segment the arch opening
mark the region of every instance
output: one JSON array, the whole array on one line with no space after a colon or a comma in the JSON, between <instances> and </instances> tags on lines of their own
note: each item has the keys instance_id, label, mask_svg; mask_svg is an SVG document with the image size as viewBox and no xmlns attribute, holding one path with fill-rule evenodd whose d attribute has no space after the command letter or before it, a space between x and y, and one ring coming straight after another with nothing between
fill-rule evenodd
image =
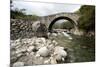
<instances>
[{"instance_id":1,"label":"arch opening","mask_svg":"<svg viewBox=\"0 0 100 67\"><path fill-rule=\"evenodd\" d=\"M62 20L67 20L71 22L73 25L75 29L76 24L73 20L69 18L64 16L59 16L61 17L56 18L52 21L51 22L48 28L48 31L51 32L52 32L53 28L53 26L57 21Z\"/></svg>"}]
</instances>

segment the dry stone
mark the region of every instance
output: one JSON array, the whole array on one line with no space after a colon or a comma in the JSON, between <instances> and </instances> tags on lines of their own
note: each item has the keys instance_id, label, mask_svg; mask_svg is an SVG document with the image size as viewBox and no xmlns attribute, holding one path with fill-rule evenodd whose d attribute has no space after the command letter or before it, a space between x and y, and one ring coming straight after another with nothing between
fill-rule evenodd
<instances>
[{"instance_id":1,"label":"dry stone","mask_svg":"<svg viewBox=\"0 0 100 67\"><path fill-rule=\"evenodd\" d=\"M12 44L14 45L18 45L16 46L12 46L10 47L15 47L13 48L15 49L11 48L11 62L13 65L14 66L20 65L23 64L19 62L25 62L23 63L27 65L42 64L55 64L59 63L56 61L59 61L57 60L64 61L67 55L67 53L64 49L64 47L58 46L58 42L55 41L57 40L52 40L41 37L40 38L34 37L30 38L28 38L13 40L11 42L11 46Z\"/></svg>"},{"instance_id":2,"label":"dry stone","mask_svg":"<svg viewBox=\"0 0 100 67\"><path fill-rule=\"evenodd\" d=\"M11 24L10 22L11 29L10 30L11 36L11 40L15 40L19 38L27 38L28 37L29 38L33 36L34 34L33 35L32 25L33 21L27 20L15 19L11 19Z\"/></svg>"},{"instance_id":3,"label":"dry stone","mask_svg":"<svg viewBox=\"0 0 100 67\"><path fill-rule=\"evenodd\" d=\"M24 66L24 62L17 62L13 64L13 67L20 67Z\"/></svg>"},{"instance_id":4,"label":"dry stone","mask_svg":"<svg viewBox=\"0 0 100 67\"><path fill-rule=\"evenodd\" d=\"M49 49L48 51L47 47L41 47L38 51L37 53L40 55L45 57L49 55Z\"/></svg>"}]
</instances>

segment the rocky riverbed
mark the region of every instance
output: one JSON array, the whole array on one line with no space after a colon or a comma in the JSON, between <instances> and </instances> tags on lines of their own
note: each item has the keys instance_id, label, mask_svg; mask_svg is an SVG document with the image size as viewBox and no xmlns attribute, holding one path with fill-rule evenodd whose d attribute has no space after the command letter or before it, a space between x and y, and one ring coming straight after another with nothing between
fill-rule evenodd
<instances>
[{"instance_id":1,"label":"rocky riverbed","mask_svg":"<svg viewBox=\"0 0 100 67\"><path fill-rule=\"evenodd\" d=\"M33 23L33 21L26 20L12 19L11 20L11 43L10 41L11 45L10 43L11 59L11 65L12 67L25 66L35 65L46 64L55 64L68 62L66 61L68 56L67 49L68 48L60 46L56 40L48 38L50 34L50 32L48 35L48 31L46 26L38 21ZM58 34L54 33L52 33L53 38L54 37L58 36Z\"/></svg>"},{"instance_id":2,"label":"rocky riverbed","mask_svg":"<svg viewBox=\"0 0 100 67\"><path fill-rule=\"evenodd\" d=\"M94 61L95 59L95 48L94 50L95 44L95 40L92 38L70 34L69 34L66 32L54 32L50 33L45 25L46 24L42 24L38 21L33 23L33 21L25 20L12 19L11 22L11 33L10 50L10 55L11 67L28 66L36 65L53 64L55 64L70 63L75 62Z\"/></svg>"},{"instance_id":3,"label":"rocky riverbed","mask_svg":"<svg viewBox=\"0 0 100 67\"><path fill-rule=\"evenodd\" d=\"M11 40L11 48L10 46L11 50L11 66L16 67L17 65L17 67L22 65L22 66L26 65L25 66L29 65L28 66L32 65L47 64L55 64L62 63L66 62L66 61L68 54L66 48L64 47L59 46L59 44L54 40L46 39L42 37L41 38L33 37L32 38L28 38L20 39L20 38L16 40Z\"/></svg>"}]
</instances>

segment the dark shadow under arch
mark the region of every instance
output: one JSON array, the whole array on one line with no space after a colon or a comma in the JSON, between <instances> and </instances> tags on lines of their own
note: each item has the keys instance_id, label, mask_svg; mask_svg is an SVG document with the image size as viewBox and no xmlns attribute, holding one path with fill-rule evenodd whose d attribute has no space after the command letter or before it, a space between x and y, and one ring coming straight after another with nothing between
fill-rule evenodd
<instances>
[{"instance_id":1,"label":"dark shadow under arch","mask_svg":"<svg viewBox=\"0 0 100 67\"><path fill-rule=\"evenodd\" d=\"M53 31L52 30L52 27L56 21L63 19L66 20L70 21L74 26L76 26L75 22L71 19L67 17L63 16L59 16L61 17L56 18L52 21L51 22L48 28L49 32Z\"/></svg>"}]
</instances>

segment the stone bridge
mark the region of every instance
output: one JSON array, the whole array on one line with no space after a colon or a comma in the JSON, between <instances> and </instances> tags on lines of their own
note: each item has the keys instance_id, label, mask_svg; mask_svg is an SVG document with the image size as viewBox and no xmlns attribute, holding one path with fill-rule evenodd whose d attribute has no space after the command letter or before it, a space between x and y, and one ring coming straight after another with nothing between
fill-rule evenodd
<instances>
[{"instance_id":1,"label":"stone bridge","mask_svg":"<svg viewBox=\"0 0 100 67\"><path fill-rule=\"evenodd\" d=\"M10 33L11 31L11 39L13 40L17 39L21 37L22 38L31 38L33 35L34 37L33 32L33 28L32 30L33 25L32 27L33 22L36 22L31 20L16 19L15 19L11 19L11 25L10 25L11 27L10 31L11 29ZM57 13L59 14L55 14L46 16L39 17L39 21L42 23L43 23L48 27L46 28L50 31L52 31L52 27L56 21L63 19L68 20L72 23L73 23L74 27L71 32L71 33L80 35L80 32L77 25L78 25L77 19L78 20L79 19L79 15L74 13ZM57 30L57 32L60 31L66 31L62 29L59 30Z\"/></svg>"},{"instance_id":2,"label":"stone bridge","mask_svg":"<svg viewBox=\"0 0 100 67\"><path fill-rule=\"evenodd\" d=\"M78 22L77 22L80 16L79 14L75 13L68 13L62 12L64 13L59 13L46 16L43 16L39 18L40 22L46 24L47 27L50 32L52 29L52 27L56 21L64 19L64 20L68 20L69 21L74 25L74 29L73 33L76 34L78 34L79 31L77 26L78 24Z\"/></svg>"}]
</instances>

